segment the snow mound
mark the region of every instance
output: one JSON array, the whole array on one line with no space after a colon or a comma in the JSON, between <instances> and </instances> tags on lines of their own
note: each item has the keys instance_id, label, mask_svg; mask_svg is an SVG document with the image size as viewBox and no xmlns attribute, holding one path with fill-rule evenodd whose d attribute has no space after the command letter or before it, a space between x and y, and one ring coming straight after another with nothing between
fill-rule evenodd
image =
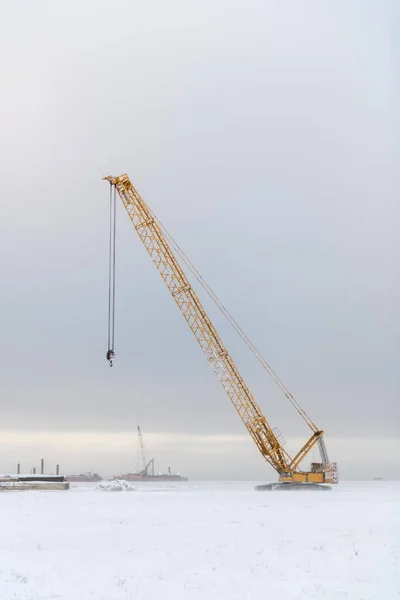
<instances>
[{"instance_id":1,"label":"snow mound","mask_svg":"<svg viewBox=\"0 0 400 600\"><path fill-rule=\"evenodd\" d=\"M135 491L133 485L126 481L122 480L114 480L112 481L104 481L95 486L95 490L108 491Z\"/></svg>"}]
</instances>

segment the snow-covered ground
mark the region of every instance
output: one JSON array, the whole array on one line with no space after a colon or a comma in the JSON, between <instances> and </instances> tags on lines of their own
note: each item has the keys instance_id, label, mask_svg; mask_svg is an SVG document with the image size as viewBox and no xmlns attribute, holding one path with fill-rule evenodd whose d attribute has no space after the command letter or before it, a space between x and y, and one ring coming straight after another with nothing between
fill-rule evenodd
<instances>
[{"instance_id":1,"label":"snow-covered ground","mask_svg":"<svg viewBox=\"0 0 400 600\"><path fill-rule=\"evenodd\" d=\"M255 492L253 483L211 483L135 484L136 492L105 493L88 485L77 485L65 492L0 492L0 600L123 600L132 598L147 600L233 600L241 598L249 600L394 600L400 597L400 482L380 482L342 483L330 492Z\"/></svg>"}]
</instances>

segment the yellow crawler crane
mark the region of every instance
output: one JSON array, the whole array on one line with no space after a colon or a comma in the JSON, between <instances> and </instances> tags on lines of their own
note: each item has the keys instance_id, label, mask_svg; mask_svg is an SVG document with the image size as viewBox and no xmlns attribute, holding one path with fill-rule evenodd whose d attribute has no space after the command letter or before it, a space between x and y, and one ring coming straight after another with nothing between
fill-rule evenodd
<instances>
[{"instance_id":1,"label":"yellow crawler crane","mask_svg":"<svg viewBox=\"0 0 400 600\"><path fill-rule=\"evenodd\" d=\"M115 230L115 190L117 191L137 233L175 301L223 387L263 457L279 474L279 484L268 484L257 489L275 489L291 487L295 484L309 484L322 488L317 484L333 484L338 482L337 464L329 461L323 438L323 431L319 429L301 407L240 329L256 356L311 429L312 435L294 457L290 456L284 448L280 432L270 426L232 359L184 272L173 251L173 240L135 188L127 175L116 177L108 176L103 179L110 182L110 214L111 218L110 251L109 330L109 346L107 357L112 367L114 356ZM317 443L321 457L321 462L311 464L310 470L301 470L300 465L305 457ZM175 244L175 251L180 250Z\"/></svg>"}]
</instances>

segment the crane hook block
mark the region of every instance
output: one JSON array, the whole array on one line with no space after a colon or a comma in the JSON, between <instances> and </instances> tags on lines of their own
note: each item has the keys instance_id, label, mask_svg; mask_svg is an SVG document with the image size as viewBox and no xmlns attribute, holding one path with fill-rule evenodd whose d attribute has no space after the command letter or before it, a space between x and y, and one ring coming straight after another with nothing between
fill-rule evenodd
<instances>
[{"instance_id":1,"label":"crane hook block","mask_svg":"<svg viewBox=\"0 0 400 600\"><path fill-rule=\"evenodd\" d=\"M109 362L111 368L113 366L113 362L115 358L115 354L113 350L111 349L110 349L107 351L106 358Z\"/></svg>"}]
</instances>

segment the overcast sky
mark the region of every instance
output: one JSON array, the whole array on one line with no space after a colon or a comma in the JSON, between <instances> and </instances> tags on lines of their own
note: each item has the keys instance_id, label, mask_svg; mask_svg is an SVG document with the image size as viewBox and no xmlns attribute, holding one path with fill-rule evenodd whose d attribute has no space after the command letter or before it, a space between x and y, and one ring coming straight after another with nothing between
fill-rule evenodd
<instances>
[{"instance_id":1,"label":"overcast sky","mask_svg":"<svg viewBox=\"0 0 400 600\"><path fill-rule=\"evenodd\" d=\"M318 426L325 430L329 456L338 461L343 477L400 476L400 456L399 193L398 167L399 155L399 11L397 2L208 0L44 2L0 2L1 51L0 138L1 190L0 251L2 287L0 470L11 471L19 460L27 471L44 456L49 469L58 461L66 471L96 469L107 475L136 467L136 424L142 427L149 456L154 455L159 470L171 466L193 478L275 478L262 460L155 270L120 203L118 207L116 361L113 370L105 363L108 271L108 187L102 176L127 172L137 188ZM283 431L289 451L296 451L309 433L271 381L210 306L210 314L269 422Z\"/></svg>"}]
</instances>

